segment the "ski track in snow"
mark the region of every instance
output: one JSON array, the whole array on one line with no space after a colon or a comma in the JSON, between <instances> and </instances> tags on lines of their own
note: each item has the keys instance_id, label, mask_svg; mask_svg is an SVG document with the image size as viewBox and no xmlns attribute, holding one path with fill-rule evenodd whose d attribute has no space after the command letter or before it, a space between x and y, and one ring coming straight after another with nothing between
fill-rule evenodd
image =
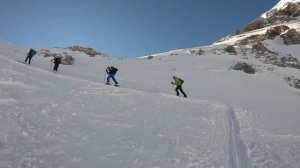
<instances>
[{"instance_id":1,"label":"ski track in snow","mask_svg":"<svg viewBox=\"0 0 300 168\"><path fill-rule=\"evenodd\" d=\"M228 106L229 108L227 113L228 121L228 139L229 137L228 144L228 155L229 167L232 168L248 168L247 158L246 147L243 141L240 136L240 129L239 122L236 117L236 113L234 109L229 105Z\"/></svg>"},{"instance_id":2,"label":"ski track in snow","mask_svg":"<svg viewBox=\"0 0 300 168\"><path fill-rule=\"evenodd\" d=\"M12 98L0 98L0 105L12 105L17 104L18 101L16 99Z\"/></svg>"}]
</instances>

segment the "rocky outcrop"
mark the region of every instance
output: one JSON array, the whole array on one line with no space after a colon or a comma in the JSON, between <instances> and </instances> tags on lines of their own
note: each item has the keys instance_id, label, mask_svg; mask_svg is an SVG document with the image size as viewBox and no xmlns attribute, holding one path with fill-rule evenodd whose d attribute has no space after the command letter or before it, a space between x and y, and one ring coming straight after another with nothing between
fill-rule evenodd
<instances>
[{"instance_id":1,"label":"rocky outcrop","mask_svg":"<svg viewBox=\"0 0 300 168\"><path fill-rule=\"evenodd\" d=\"M234 45L239 46L251 45L256 43L259 42L266 40L266 37L263 35L252 35L252 36L245 38L236 42Z\"/></svg>"},{"instance_id":2,"label":"rocky outcrop","mask_svg":"<svg viewBox=\"0 0 300 168\"><path fill-rule=\"evenodd\" d=\"M266 31L266 35L267 39L273 39L281 34L287 30L291 29L287 26L285 25L279 25L281 26L276 26L271 28Z\"/></svg>"},{"instance_id":3,"label":"rocky outcrop","mask_svg":"<svg viewBox=\"0 0 300 168\"><path fill-rule=\"evenodd\" d=\"M288 67L293 68L300 69L300 65L299 61L295 58L291 56L284 56L276 54L265 54L267 55L263 55L257 56L258 59L264 63L269 64L275 65L281 67Z\"/></svg>"},{"instance_id":4,"label":"rocky outcrop","mask_svg":"<svg viewBox=\"0 0 300 168\"><path fill-rule=\"evenodd\" d=\"M283 9L276 11L275 12L273 15L283 16L298 17L300 14L300 3L289 3L291 2L287 3L285 7Z\"/></svg>"},{"instance_id":5,"label":"rocky outcrop","mask_svg":"<svg viewBox=\"0 0 300 168\"><path fill-rule=\"evenodd\" d=\"M275 52L271 51L266 47L264 45L262 42L258 41L256 44L252 45L252 53L255 53L259 56L267 54L276 54Z\"/></svg>"},{"instance_id":6,"label":"rocky outcrop","mask_svg":"<svg viewBox=\"0 0 300 168\"><path fill-rule=\"evenodd\" d=\"M227 53L235 55L237 55L237 52L235 48L233 47L235 46L230 45L228 46L224 49Z\"/></svg>"},{"instance_id":7,"label":"rocky outcrop","mask_svg":"<svg viewBox=\"0 0 300 168\"><path fill-rule=\"evenodd\" d=\"M94 57L98 55L99 56L104 56L104 54L100 52L98 52L93 49L88 47L74 46L72 47L68 47L68 49L71 49L73 51L77 51L82 52L86 54L91 57Z\"/></svg>"},{"instance_id":8,"label":"rocky outcrop","mask_svg":"<svg viewBox=\"0 0 300 168\"><path fill-rule=\"evenodd\" d=\"M282 55L276 52L270 50L266 47L264 46L262 42L258 42L252 46L252 53L254 53L256 54L256 58L260 60L260 61L264 63L269 64L275 65L281 67L288 67L293 68L300 69L300 64L298 60L290 55Z\"/></svg>"},{"instance_id":9,"label":"rocky outcrop","mask_svg":"<svg viewBox=\"0 0 300 168\"><path fill-rule=\"evenodd\" d=\"M240 62L238 63L231 68L234 70L242 71L249 74L254 74L256 72L254 68L250 65L246 64L248 63L242 62Z\"/></svg>"},{"instance_id":10,"label":"rocky outcrop","mask_svg":"<svg viewBox=\"0 0 300 168\"><path fill-rule=\"evenodd\" d=\"M246 26L242 31L243 32L247 32L263 28L267 26L268 25L268 21L267 23L266 19L260 18L258 19L257 19L251 22L247 25Z\"/></svg>"},{"instance_id":11,"label":"rocky outcrop","mask_svg":"<svg viewBox=\"0 0 300 168\"><path fill-rule=\"evenodd\" d=\"M300 33L298 32L294 29L290 29L286 34L281 35L281 36L283 39L285 44L287 45L291 45L300 44Z\"/></svg>"},{"instance_id":12,"label":"rocky outcrop","mask_svg":"<svg viewBox=\"0 0 300 168\"><path fill-rule=\"evenodd\" d=\"M47 49L41 49L39 53L39 54L44 56L45 57L50 57L55 58L60 57L61 59L61 63L65 65L70 65L74 64L75 60L76 59L67 53L65 52L61 53L63 54L55 53L54 53Z\"/></svg>"},{"instance_id":13,"label":"rocky outcrop","mask_svg":"<svg viewBox=\"0 0 300 168\"><path fill-rule=\"evenodd\" d=\"M295 88L300 89L300 80L296 78L293 76L289 77L287 77L285 78L288 83L289 83L289 85Z\"/></svg>"},{"instance_id":14,"label":"rocky outcrop","mask_svg":"<svg viewBox=\"0 0 300 168\"><path fill-rule=\"evenodd\" d=\"M74 64L75 60L72 56L68 55L65 55L62 59L62 64L69 65L70 65Z\"/></svg>"},{"instance_id":15,"label":"rocky outcrop","mask_svg":"<svg viewBox=\"0 0 300 168\"><path fill-rule=\"evenodd\" d=\"M296 20L300 15L300 3L287 3L283 8L279 10L275 9L272 10L267 13L266 14L266 18L263 18L261 17L249 23L242 31L243 32L247 32L263 28L269 26L277 24L284 23L294 20Z\"/></svg>"}]
</instances>

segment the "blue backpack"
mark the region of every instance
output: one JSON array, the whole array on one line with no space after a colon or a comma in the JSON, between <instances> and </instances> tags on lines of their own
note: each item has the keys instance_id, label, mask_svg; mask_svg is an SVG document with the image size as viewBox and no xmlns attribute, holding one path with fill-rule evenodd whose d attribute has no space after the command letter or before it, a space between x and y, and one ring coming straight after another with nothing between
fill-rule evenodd
<instances>
[{"instance_id":1,"label":"blue backpack","mask_svg":"<svg viewBox=\"0 0 300 168\"><path fill-rule=\"evenodd\" d=\"M34 56L34 55L38 52L32 49L30 49L30 55Z\"/></svg>"},{"instance_id":2,"label":"blue backpack","mask_svg":"<svg viewBox=\"0 0 300 168\"><path fill-rule=\"evenodd\" d=\"M179 78L181 85L184 83L184 80L183 80Z\"/></svg>"}]
</instances>

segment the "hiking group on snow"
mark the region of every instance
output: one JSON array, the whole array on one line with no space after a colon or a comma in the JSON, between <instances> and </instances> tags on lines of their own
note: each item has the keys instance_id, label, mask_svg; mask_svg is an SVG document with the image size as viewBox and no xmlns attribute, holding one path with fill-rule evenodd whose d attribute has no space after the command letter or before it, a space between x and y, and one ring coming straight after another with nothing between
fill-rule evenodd
<instances>
[{"instance_id":1,"label":"hiking group on snow","mask_svg":"<svg viewBox=\"0 0 300 168\"><path fill-rule=\"evenodd\" d=\"M119 86L117 81L115 78L115 76L118 70L119 69L113 66L110 66L106 68L105 73L105 77L107 73L106 81L105 85L111 85L110 83L110 79L112 79L115 84L114 86L118 87ZM172 80L171 84L176 86L175 87L174 89L175 91L177 96L180 96L179 91L182 93L185 98L187 98L187 96L185 92L183 91L182 86L184 82L185 81L176 76L173 76L174 83ZM51 70L52 68L52 62L54 63L53 72L57 72L58 70L59 64L61 64L61 59L60 57L56 57L51 60ZM37 54L37 51L33 50L35 49L30 49L30 50L27 54L27 56L24 62L21 63L27 63L27 59L28 60L28 64L30 64L33 57L33 56Z\"/></svg>"}]
</instances>

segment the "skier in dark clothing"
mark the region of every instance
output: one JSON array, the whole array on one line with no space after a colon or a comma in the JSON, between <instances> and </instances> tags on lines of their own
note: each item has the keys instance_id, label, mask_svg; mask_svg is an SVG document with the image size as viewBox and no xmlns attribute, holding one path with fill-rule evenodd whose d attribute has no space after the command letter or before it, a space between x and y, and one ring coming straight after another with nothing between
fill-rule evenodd
<instances>
[{"instance_id":1,"label":"skier in dark clothing","mask_svg":"<svg viewBox=\"0 0 300 168\"><path fill-rule=\"evenodd\" d=\"M174 76L173 75L174 82L171 82L171 84L176 86L175 90L178 97L179 95L178 89L182 94L183 94L186 99L187 97L185 93L182 89L182 85L184 81L178 77Z\"/></svg>"},{"instance_id":2,"label":"skier in dark clothing","mask_svg":"<svg viewBox=\"0 0 300 168\"><path fill-rule=\"evenodd\" d=\"M58 68L60 63L61 63L61 58L59 57L57 57L51 60L51 64L53 60L54 62L54 66L53 71L57 71Z\"/></svg>"},{"instance_id":3,"label":"skier in dark clothing","mask_svg":"<svg viewBox=\"0 0 300 168\"><path fill-rule=\"evenodd\" d=\"M31 49L30 50L27 54L27 56L25 60L25 64L26 63L28 59L28 64L32 63L31 62L32 57L37 53L35 50Z\"/></svg>"},{"instance_id":4,"label":"skier in dark clothing","mask_svg":"<svg viewBox=\"0 0 300 168\"><path fill-rule=\"evenodd\" d=\"M108 73L107 80L106 84L109 85L110 85L110 77L114 82L116 87L117 85L118 87L118 83L115 78L116 77L114 77L116 73L118 70L118 69L112 66L111 67L107 67L106 71L107 75Z\"/></svg>"}]
</instances>

